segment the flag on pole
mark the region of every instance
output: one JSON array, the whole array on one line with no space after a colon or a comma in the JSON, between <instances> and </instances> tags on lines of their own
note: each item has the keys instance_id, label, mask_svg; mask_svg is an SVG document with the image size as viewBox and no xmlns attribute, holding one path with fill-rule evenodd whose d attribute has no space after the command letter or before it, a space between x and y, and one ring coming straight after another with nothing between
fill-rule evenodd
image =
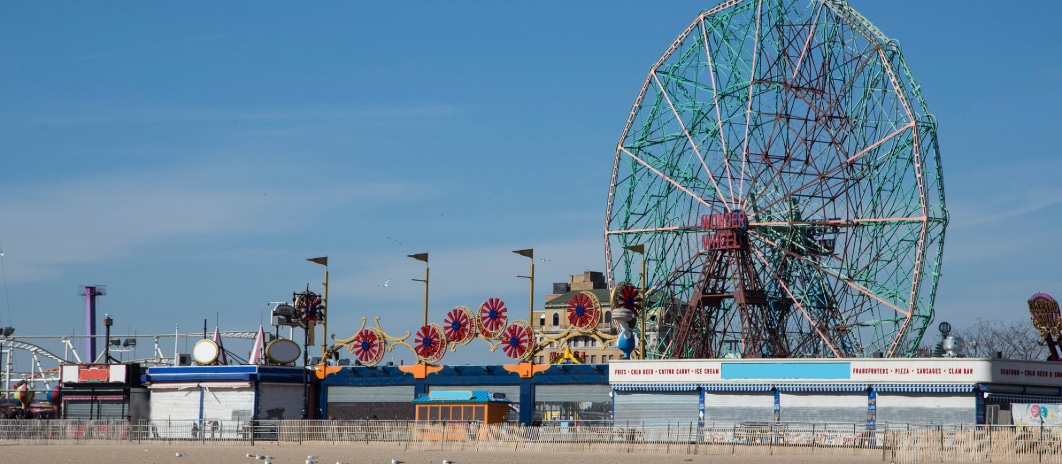
<instances>
[{"instance_id":1,"label":"flag on pole","mask_svg":"<svg viewBox=\"0 0 1062 464\"><path fill-rule=\"evenodd\" d=\"M419 253L415 254L407 255L409 257L427 263L428 261L428 253Z\"/></svg>"},{"instance_id":2,"label":"flag on pole","mask_svg":"<svg viewBox=\"0 0 1062 464\"><path fill-rule=\"evenodd\" d=\"M216 327L213 338L213 342L217 345L218 349L218 356L216 364L221 365L227 365L227 359L223 345L220 335L219 329L216 325Z\"/></svg>"},{"instance_id":3,"label":"flag on pole","mask_svg":"<svg viewBox=\"0 0 1062 464\"><path fill-rule=\"evenodd\" d=\"M327 266L328 258L327 256L322 256L324 257L310 258L306 260L309 261L322 265Z\"/></svg>"},{"instance_id":4,"label":"flag on pole","mask_svg":"<svg viewBox=\"0 0 1062 464\"><path fill-rule=\"evenodd\" d=\"M265 363L264 330L261 324L253 344L253 348L248 359L248 362L253 365L264 365Z\"/></svg>"}]
</instances>

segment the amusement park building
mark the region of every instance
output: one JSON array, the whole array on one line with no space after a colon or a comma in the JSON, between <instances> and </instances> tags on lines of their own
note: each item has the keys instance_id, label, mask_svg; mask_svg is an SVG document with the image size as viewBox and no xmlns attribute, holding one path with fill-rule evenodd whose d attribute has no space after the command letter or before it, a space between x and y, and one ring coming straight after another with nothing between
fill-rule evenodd
<instances>
[{"instance_id":1,"label":"amusement park building","mask_svg":"<svg viewBox=\"0 0 1062 464\"><path fill-rule=\"evenodd\" d=\"M605 421L610 419L612 411L607 365L560 364L544 366L530 377L521 375L513 366L468 365L464 366L435 366L417 374L415 366L362 366L341 368L319 381L319 417L331 417L337 419L413 420L415 416L414 400L434 392L482 390L497 394L512 402L513 408L507 420L528 424L541 420L582 420Z\"/></svg>"},{"instance_id":2,"label":"amusement park building","mask_svg":"<svg viewBox=\"0 0 1062 464\"><path fill-rule=\"evenodd\" d=\"M170 421L193 421L227 423L243 423L254 418L266 420L301 419L305 394L312 403L316 391L310 380L310 372L298 367L241 365L206 366L151 367L142 379L148 386L150 393L150 420L154 423L164 423Z\"/></svg>"},{"instance_id":3,"label":"amusement park building","mask_svg":"<svg viewBox=\"0 0 1062 464\"><path fill-rule=\"evenodd\" d=\"M1010 424L1011 410L1023 404L1062 404L1062 364L1056 362L961 358L872 358L868 359L730 359L631 361L615 361L609 364L609 381L613 397L614 423L654 425L677 423L723 426L753 423L865 424L869 428L885 425Z\"/></svg>"}]
</instances>

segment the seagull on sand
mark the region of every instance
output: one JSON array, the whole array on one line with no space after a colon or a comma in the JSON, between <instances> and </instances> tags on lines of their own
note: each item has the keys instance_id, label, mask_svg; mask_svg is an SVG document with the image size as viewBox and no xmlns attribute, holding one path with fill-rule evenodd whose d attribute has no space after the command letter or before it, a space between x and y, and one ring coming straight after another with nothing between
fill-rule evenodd
<instances>
[{"instance_id":1,"label":"seagull on sand","mask_svg":"<svg viewBox=\"0 0 1062 464\"><path fill-rule=\"evenodd\" d=\"M455 464L455 461L451 460L444 459L442 462L442 464Z\"/></svg>"},{"instance_id":2,"label":"seagull on sand","mask_svg":"<svg viewBox=\"0 0 1062 464\"><path fill-rule=\"evenodd\" d=\"M391 462L391 464L402 464L405 462L397 459L392 459Z\"/></svg>"}]
</instances>

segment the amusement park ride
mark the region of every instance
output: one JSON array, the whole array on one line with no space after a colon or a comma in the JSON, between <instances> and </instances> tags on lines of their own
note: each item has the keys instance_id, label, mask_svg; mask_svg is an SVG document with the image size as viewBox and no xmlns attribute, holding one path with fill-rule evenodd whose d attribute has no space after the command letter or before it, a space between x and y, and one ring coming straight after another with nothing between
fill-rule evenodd
<instances>
[{"instance_id":1,"label":"amusement park ride","mask_svg":"<svg viewBox=\"0 0 1062 464\"><path fill-rule=\"evenodd\" d=\"M618 347L626 356L645 359L751 357L912 357L932 317L947 218L935 123L896 43L841 0L729 0L698 15L652 66L637 95L616 147L607 203L604 234L606 274L611 290L611 320L619 330L601 330L602 304L592 292L576 293L566 305L567 330L552 336L536 333L529 320L511 320L505 301L489 297L475 309L460 305L447 312L440 325L427 318L428 253L409 256L425 263L425 303L423 326L398 336L385 332L377 316L370 327L367 317L352 337L327 339L327 257L309 260L326 267L323 296L307 289L274 310L274 324L305 328L305 348L315 344L315 326L322 325L320 377L334 371L328 360L346 348L361 365L374 366L397 346L414 352L419 364L408 368L422 375L436 368L446 353L479 339L518 362L521 375L534 375L534 354L578 336ZM276 341L277 358L291 363L290 342ZM534 261L531 249L515 251L531 259L531 305L534 309Z\"/></svg>"}]
</instances>

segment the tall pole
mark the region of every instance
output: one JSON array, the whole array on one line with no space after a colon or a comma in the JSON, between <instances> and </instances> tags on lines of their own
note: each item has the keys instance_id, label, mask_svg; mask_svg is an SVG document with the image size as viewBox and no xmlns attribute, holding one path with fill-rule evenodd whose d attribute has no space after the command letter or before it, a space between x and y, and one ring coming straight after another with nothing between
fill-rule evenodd
<instances>
[{"instance_id":1,"label":"tall pole","mask_svg":"<svg viewBox=\"0 0 1062 464\"><path fill-rule=\"evenodd\" d=\"M529 312L528 323L532 328L532 337L536 338L533 343L537 344L537 339L533 328L534 292L534 267L533 248L530 249L516 250L512 252L531 259L530 268L528 276L517 276L520 277L525 277L529 279ZM529 357L529 360L533 365L534 361L534 357L533 355Z\"/></svg>"},{"instance_id":2,"label":"tall pole","mask_svg":"<svg viewBox=\"0 0 1062 464\"><path fill-rule=\"evenodd\" d=\"M428 253L417 253L419 254L406 255L409 257L425 263L425 272L424 279L410 279L415 281L424 282L423 324L425 327L428 323L428 307L429 285L429 276Z\"/></svg>"},{"instance_id":3,"label":"tall pole","mask_svg":"<svg viewBox=\"0 0 1062 464\"><path fill-rule=\"evenodd\" d=\"M324 276L322 301L320 317L319 318L322 324L322 339L321 344L322 354L321 359L322 364L327 365L327 340L328 302L328 255L320 257L307 259L307 260L321 265L325 267Z\"/></svg>"}]
</instances>

